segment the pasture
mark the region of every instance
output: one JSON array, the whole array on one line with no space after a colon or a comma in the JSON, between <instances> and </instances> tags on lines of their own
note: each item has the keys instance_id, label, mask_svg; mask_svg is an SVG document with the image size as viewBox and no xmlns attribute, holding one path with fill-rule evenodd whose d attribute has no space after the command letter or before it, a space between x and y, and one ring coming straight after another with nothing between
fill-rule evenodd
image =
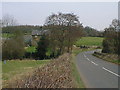
<instances>
[{"instance_id":1,"label":"pasture","mask_svg":"<svg viewBox=\"0 0 120 90\"><path fill-rule=\"evenodd\" d=\"M22 73L30 71L35 68L38 67L42 66L48 63L50 60L11 60L9 61L10 60L6 61L6 63L5 65L3 61L2 64L2 80L8 80L13 77L17 75L22 74Z\"/></svg>"},{"instance_id":2,"label":"pasture","mask_svg":"<svg viewBox=\"0 0 120 90\"><path fill-rule=\"evenodd\" d=\"M31 47L27 47L25 48L26 52L31 53L35 53L36 51L36 47L32 46Z\"/></svg>"},{"instance_id":3,"label":"pasture","mask_svg":"<svg viewBox=\"0 0 120 90\"><path fill-rule=\"evenodd\" d=\"M79 46L83 45L90 46L102 46L102 44L103 38L99 37L83 37L79 39L78 39L76 43L74 44L79 47Z\"/></svg>"}]
</instances>

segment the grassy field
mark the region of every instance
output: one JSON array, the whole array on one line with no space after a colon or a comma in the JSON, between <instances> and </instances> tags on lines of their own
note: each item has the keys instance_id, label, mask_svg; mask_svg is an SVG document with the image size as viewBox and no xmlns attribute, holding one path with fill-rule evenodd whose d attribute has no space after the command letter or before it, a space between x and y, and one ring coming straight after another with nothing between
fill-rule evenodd
<instances>
[{"instance_id":1,"label":"grassy field","mask_svg":"<svg viewBox=\"0 0 120 90\"><path fill-rule=\"evenodd\" d=\"M20 74L31 70L37 67L44 65L50 61L51 60L36 60L38 61L34 60L22 60L24 61L16 60L10 60L12 61L7 61L5 65L3 61L2 64L2 74L3 72L2 76L2 80L8 80L13 77Z\"/></svg>"},{"instance_id":2,"label":"grassy field","mask_svg":"<svg viewBox=\"0 0 120 90\"><path fill-rule=\"evenodd\" d=\"M86 51L94 50L94 48L88 48L90 49L83 48L85 49L78 48L76 50L75 48L72 52L75 56L80 53Z\"/></svg>"},{"instance_id":3,"label":"grassy field","mask_svg":"<svg viewBox=\"0 0 120 90\"><path fill-rule=\"evenodd\" d=\"M15 36L12 34L2 33L2 37L5 38L9 38Z\"/></svg>"},{"instance_id":4,"label":"grassy field","mask_svg":"<svg viewBox=\"0 0 120 90\"><path fill-rule=\"evenodd\" d=\"M32 46L30 47L25 48L26 52L31 53L37 52L36 51L36 47Z\"/></svg>"},{"instance_id":5,"label":"grassy field","mask_svg":"<svg viewBox=\"0 0 120 90\"><path fill-rule=\"evenodd\" d=\"M85 45L88 46L102 46L102 44L103 38L99 37L82 37L82 38L78 40L75 44L77 46Z\"/></svg>"}]
</instances>

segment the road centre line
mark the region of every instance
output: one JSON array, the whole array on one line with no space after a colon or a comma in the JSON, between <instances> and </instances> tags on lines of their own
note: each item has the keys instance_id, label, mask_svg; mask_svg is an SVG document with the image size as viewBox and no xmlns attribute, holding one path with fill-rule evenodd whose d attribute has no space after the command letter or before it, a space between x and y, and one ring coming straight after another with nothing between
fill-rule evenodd
<instances>
[{"instance_id":1,"label":"road centre line","mask_svg":"<svg viewBox=\"0 0 120 90\"><path fill-rule=\"evenodd\" d=\"M89 58L85 58L89 61L91 60Z\"/></svg>"},{"instance_id":2,"label":"road centre line","mask_svg":"<svg viewBox=\"0 0 120 90\"><path fill-rule=\"evenodd\" d=\"M117 74L109 70L104 67L101 68L107 71L112 74L116 75L116 76L120 77L120 75Z\"/></svg>"},{"instance_id":3,"label":"road centre line","mask_svg":"<svg viewBox=\"0 0 120 90\"><path fill-rule=\"evenodd\" d=\"M85 57L86 57L85 53L84 56Z\"/></svg>"},{"instance_id":4,"label":"road centre line","mask_svg":"<svg viewBox=\"0 0 120 90\"><path fill-rule=\"evenodd\" d=\"M90 62L97 66L97 65L99 65L94 62L92 61Z\"/></svg>"},{"instance_id":5,"label":"road centre line","mask_svg":"<svg viewBox=\"0 0 120 90\"><path fill-rule=\"evenodd\" d=\"M120 75L115 73L104 67L102 67L102 69L116 76L120 77ZM89 59L90 58L86 58L88 57L84 54L84 57L93 64L97 66L99 64L97 64Z\"/></svg>"},{"instance_id":6,"label":"road centre line","mask_svg":"<svg viewBox=\"0 0 120 90\"><path fill-rule=\"evenodd\" d=\"M84 57L89 61L95 65L97 66L99 64L97 64L89 59L89 57L88 59L84 53Z\"/></svg>"}]
</instances>

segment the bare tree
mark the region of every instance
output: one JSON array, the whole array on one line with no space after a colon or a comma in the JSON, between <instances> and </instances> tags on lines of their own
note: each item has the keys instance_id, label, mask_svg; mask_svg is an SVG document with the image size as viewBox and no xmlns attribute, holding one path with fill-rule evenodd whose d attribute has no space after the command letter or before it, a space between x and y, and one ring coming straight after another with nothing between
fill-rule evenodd
<instances>
[{"instance_id":1,"label":"bare tree","mask_svg":"<svg viewBox=\"0 0 120 90\"><path fill-rule=\"evenodd\" d=\"M2 26L2 20L0 18L0 29Z\"/></svg>"},{"instance_id":2,"label":"bare tree","mask_svg":"<svg viewBox=\"0 0 120 90\"><path fill-rule=\"evenodd\" d=\"M18 24L17 21L13 16L7 14L3 16L2 19L2 26L5 27L10 26L14 26Z\"/></svg>"},{"instance_id":3,"label":"bare tree","mask_svg":"<svg viewBox=\"0 0 120 90\"><path fill-rule=\"evenodd\" d=\"M113 19L112 22L111 26L113 26L116 30L118 26L118 20L117 19Z\"/></svg>"}]
</instances>

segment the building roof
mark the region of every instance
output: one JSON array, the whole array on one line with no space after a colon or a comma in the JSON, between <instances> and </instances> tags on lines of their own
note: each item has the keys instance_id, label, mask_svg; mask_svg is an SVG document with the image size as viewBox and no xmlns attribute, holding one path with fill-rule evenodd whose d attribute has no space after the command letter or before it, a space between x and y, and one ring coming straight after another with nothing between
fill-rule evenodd
<instances>
[{"instance_id":1,"label":"building roof","mask_svg":"<svg viewBox=\"0 0 120 90\"><path fill-rule=\"evenodd\" d=\"M24 35L24 41L27 42L32 40L32 36L30 35Z\"/></svg>"},{"instance_id":2,"label":"building roof","mask_svg":"<svg viewBox=\"0 0 120 90\"><path fill-rule=\"evenodd\" d=\"M46 34L48 34L48 30L40 30L42 31L38 30L33 30L32 33L32 35L37 35L38 36Z\"/></svg>"}]
</instances>

